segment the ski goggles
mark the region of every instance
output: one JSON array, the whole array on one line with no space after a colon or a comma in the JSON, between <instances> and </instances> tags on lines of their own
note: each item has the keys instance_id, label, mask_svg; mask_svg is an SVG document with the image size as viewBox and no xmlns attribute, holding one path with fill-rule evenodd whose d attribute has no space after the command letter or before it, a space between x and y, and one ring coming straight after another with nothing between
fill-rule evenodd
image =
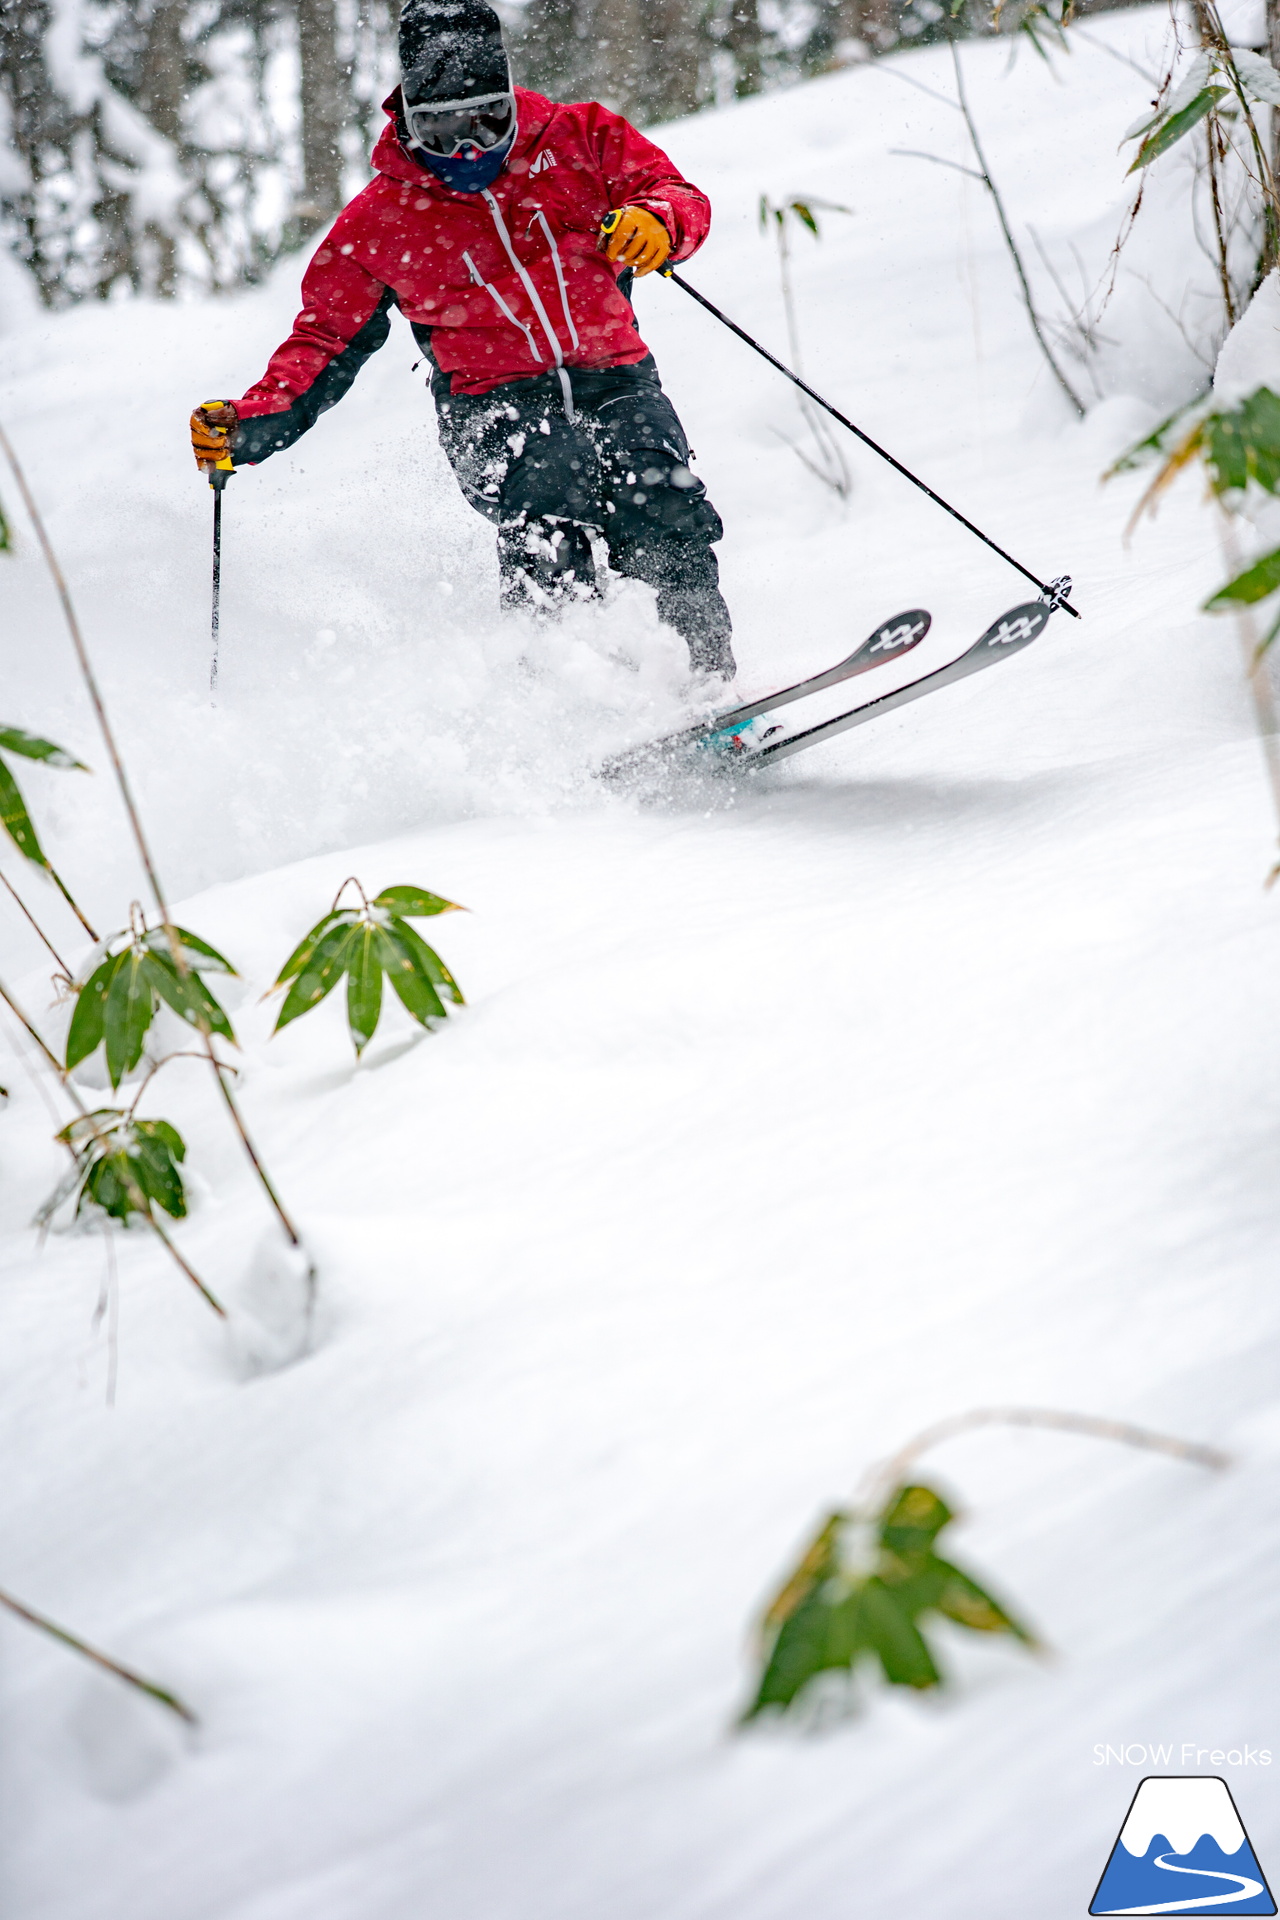
<instances>
[{"instance_id":1,"label":"ski goggles","mask_svg":"<svg viewBox=\"0 0 1280 1920\"><path fill-rule=\"evenodd\" d=\"M464 101L427 103L416 106L404 105L404 117L411 144L439 157L450 158L468 145L485 152L498 146L513 133L516 120L515 99L510 91Z\"/></svg>"}]
</instances>

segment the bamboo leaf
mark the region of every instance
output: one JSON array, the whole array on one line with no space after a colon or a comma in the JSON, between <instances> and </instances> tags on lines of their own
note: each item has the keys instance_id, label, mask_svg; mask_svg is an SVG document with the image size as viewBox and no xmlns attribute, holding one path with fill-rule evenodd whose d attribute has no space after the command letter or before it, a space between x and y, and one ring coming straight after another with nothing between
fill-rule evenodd
<instances>
[{"instance_id":1,"label":"bamboo leaf","mask_svg":"<svg viewBox=\"0 0 1280 1920\"><path fill-rule=\"evenodd\" d=\"M104 960L79 990L68 1032L65 1055L65 1063L69 1071L94 1052L104 1038L104 1019L107 996L113 976L120 964L123 955L113 955Z\"/></svg>"},{"instance_id":2,"label":"bamboo leaf","mask_svg":"<svg viewBox=\"0 0 1280 1920\"><path fill-rule=\"evenodd\" d=\"M1225 611L1236 605L1256 603L1280 588L1280 547L1253 563L1221 588L1204 603L1205 611Z\"/></svg>"},{"instance_id":3,"label":"bamboo leaf","mask_svg":"<svg viewBox=\"0 0 1280 1920\"><path fill-rule=\"evenodd\" d=\"M49 862L42 849L17 785L5 763L0 759L0 821L19 851L28 859L42 868L48 868Z\"/></svg>"},{"instance_id":4,"label":"bamboo leaf","mask_svg":"<svg viewBox=\"0 0 1280 1920\"><path fill-rule=\"evenodd\" d=\"M404 937L412 932L401 923L395 923L395 930L378 929L378 951L392 987L407 1010L424 1027L430 1019L445 1019L446 1009L437 992L430 972L425 969ZM423 945L413 937L417 946Z\"/></svg>"},{"instance_id":5,"label":"bamboo leaf","mask_svg":"<svg viewBox=\"0 0 1280 1920\"><path fill-rule=\"evenodd\" d=\"M1202 48L1192 62L1161 108L1161 113L1178 113L1191 104L1215 78L1219 57L1215 48Z\"/></svg>"},{"instance_id":6,"label":"bamboo leaf","mask_svg":"<svg viewBox=\"0 0 1280 1920\"><path fill-rule=\"evenodd\" d=\"M908 1564L920 1560L929 1553L938 1534L955 1516L936 1493L927 1487L909 1486L899 1490L880 1520L881 1543L888 1552Z\"/></svg>"},{"instance_id":7,"label":"bamboo leaf","mask_svg":"<svg viewBox=\"0 0 1280 1920\"><path fill-rule=\"evenodd\" d=\"M1132 172L1148 166L1187 134L1209 114L1226 95L1225 90L1218 87L1208 87L1199 92L1187 106L1163 119L1146 137L1128 171Z\"/></svg>"},{"instance_id":8,"label":"bamboo leaf","mask_svg":"<svg viewBox=\"0 0 1280 1920\"><path fill-rule=\"evenodd\" d=\"M386 937L382 930L366 923L357 928L348 964L347 1009L349 1030L359 1058L376 1030L381 1011L383 970L381 954Z\"/></svg>"},{"instance_id":9,"label":"bamboo leaf","mask_svg":"<svg viewBox=\"0 0 1280 1920\"><path fill-rule=\"evenodd\" d=\"M940 1685L941 1675L917 1626L884 1583L873 1575L861 1590L858 1626L860 1641L871 1648L879 1659L886 1677L891 1683L921 1690Z\"/></svg>"},{"instance_id":10,"label":"bamboo leaf","mask_svg":"<svg viewBox=\"0 0 1280 1920\"><path fill-rule=\"evenodd\" d=\"M219 1035L234 1045L238 1045L228 1017L218 1000L196 972L190 972L184 977L177 972L168 950L146 954L143 963L146 978L154 996L164 1000L184 1022L200 1031Z\"/></svg>"},{"instance_id":11,"label":"bamboo leaf","mask_svg":"<svg viewBox=\"0 0 1280 1920\"><path fill-rule=\"evenodd\" d=\"M838 1534L849 1518L845 1513L838 1511L829 1516L819 1529L794 1570L767 1609L762 1622L765 1631L778 1629L821 1583L834 1575L838 1569L837 1556Z\"/></svg>"},{"instance_id":12,"label":"bamboo leaf","mask_svg":"<svg viewBox=\"0 0 1280 1920\"><path fill-rule=\"evenodd\" d=\"M1233 47L1231 51L1232 60L1245 90L1254 100L1267 105L1280 105L1280 74L1268 59L1259 53L1247 48Z\"/></svg>"},{"instance_id":13,"label":"bamboo leaf","mask_svg":"<svg viewBox=\"0 0 1280 1920\"><path fill-rule=\"evenodd\" d=\"M425 978L446 991L455 1005L465 1005L465 999L454 977L436 952L422 940L416 931L403 922L393 918L389 931L413 961L415 967Z\"/></svg>"},{"instance_id":14,"label":"bamboo leaf","mask_svg":"<svg viewBox=\"0 0 1280 1920\"><path fill-rule=\"evenodd\" d=\"M297 969L273 1031L278 1032L285 1026L320 1003L337 984L346 970L347 958L359 933L350 916L342 915L342 924L333 926L309 947L303 967Z\"/></svg>"},{"instance_id":15,"label":"bamboo leaf","mask_svg":"<svg viewBox=\"0 0 1280 1920\"><path fill-rule=\"evenodd\" d=\"M184 1218L187 1210L185 1188L178 1165L186 1157L186 1146L176 1129L163 1120L135 1120L115 1109L101 1109L75 1120L57 1136L75 1153L80 1190L75 1211L80 1215L88 1205L96 1205L111 1217L125 1221L132 1215L146 1215L154 1201L174 1218ZM47 1217L64 1196L61 1188L41 1212Z\"/></svg>"},{"instance_id":16,"label":"bamboo leaf","mask_svg":"<svg viewBox=\"0 0 1280 1920\"><path fill-rule=\"evenodd\" d=\"M161 1120L145 1120L132 1123L133 1144L128 1158L140 1189L174 1219L186 1217L187 1209L184 1183L178 1166L186 1157L186 1144L173 1127Z\"/></svg>"},{"instance_id":17,"label":"bamboo leaf","mask_svg":"<svg viewBox=\"0 0 1280 1920\"><path fill-rule=\"evenodd\" d=\"M938 1611L971 1630L989 1633L1009 1633L1031 1647L1037 1644L1035 1636L1012 1616L988 1593L959 1569L936 1557L933 1565L943 1575L943 1582L935 1604Z\"/></svg>"},{"instance_id":18,"label":"bamboo leaf","mask_svg":"<svg viewBox=\"0 0 1280 1920\"><path fill-rule=\"evenodd\" d=\"M131 946L121 957L110 983L105 1003L104 1034L108 1074L113 1090L139 1062L153 1015L153 995L146 969L147 955Z\"/></svg>"},{"instance_id":19,"label":"bamboo leaf","mask_svg":"<svg viewBox=\"0 0 1280 1920\"><path fill-rule=\"evenodd\" d=\"M422 889L405 885L386 888L370 903L373 907L386 910L401 918L428 917L451 911L466 911L455 903Z\"/></svg>"},{"instance_id":20,"label":"bamboo leaf","mask_svg":"<svg viewBox=\"0 0 1280 1920\"><path fill-rule=\"evenodd\" d=\"M934 1542L954 1517L951 1508L931 1487L910 1485L895 1488L877 1519L836 1512L824 1522L764 1616L764 1659L756 1695L742 1718L750 1719L767 1708L789 1709L818 1674L841 1668L851 1672L863 1658L875 1658L887 1683L924 1691L942 1684L942 1675L919 1623L940 1614L973 1631L1008 1634L1033 1647L1033 1635L969 1575L934 1553Z\"/></svg>"},{"instance_id":21,"label":"bamboo leaf","mask_svg":"<svg viewBox=\"0 0 1280 1920\"><path fill-rule=\"evenodd\" d=\"M55 744L16 728L0 728L0 751L10 751L61 769L90 770L69 753Z\"/></svg>"},{"instance_id":22,"label":"bamboo leaf","mask_svg":"<svg viewBox=\"0 0 1280 1920\"><path fill-rule=\"evenodd\" d=\"M745 1723L769 1708L788 1708L819 1673L852 1666L852 1654L846 1616L835 1622L835 1610L821 1589L815 1589L796 1607L783 1624L771 1648L755 1696L741 1718Z\"/></svg>"},{"instance_id":23,"label":"bamboo leaf","mask_svg":"<svg viewBox=\"0 0 1280 1920\"><path fill-rule=\"evenodd\" d=\"M352 926L357 917L353 910L336 910L328 913L308 933L283 966L274 983L274 987L280 987L303 971L310 963L317 948L328 932L339 926Z\"/></svg>"},{"instance_id":24,"label":"bamboo leaf","mask_svg":"<svg viewBox=\"0 0 1280 1920\"><path fill-rule=\"evenodd\" d=\"M187 929L175 926L173 931L185 963L194 970L222 972L238 978L235 967L218 951ZM149 929L142 942L151 952L172 958L171 949L166 929L162 926Z\"/></svg>"}]
</instances>

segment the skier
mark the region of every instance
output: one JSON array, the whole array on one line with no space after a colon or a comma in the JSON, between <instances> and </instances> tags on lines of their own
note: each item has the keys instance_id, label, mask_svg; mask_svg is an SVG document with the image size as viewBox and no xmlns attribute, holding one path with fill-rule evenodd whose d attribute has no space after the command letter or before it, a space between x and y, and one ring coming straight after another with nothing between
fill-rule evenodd
<instances>
[{"instance_id":1,"label":"skier","mask_svg":"<svg viewBox=\"0 0 1280 1920\"><path fill-rule=\"evenodd\" d=\"M303 309L259 382L240 400L207 402L191 416L192 441L198 465L255 464L293 443L345 394L365 360L387 340L390 308L399 306L429 362L441 442L467 501L496 525L503 606L547 611L599 593L592 537L602 537L612 571L656 588L658 615L685 638L695 675L732 678L731 625L712 548L724 529L690 463L688 442L639 331L629 299L631 278L691 256L709 231L710 205L664 154L621 117L596 103L561 105L514 84L498 18L485 0L406 0L398 26L402 83L383 105L390 118L373 152L376 177L340 215L303 276Z\"/></svg>"}]
</instances>

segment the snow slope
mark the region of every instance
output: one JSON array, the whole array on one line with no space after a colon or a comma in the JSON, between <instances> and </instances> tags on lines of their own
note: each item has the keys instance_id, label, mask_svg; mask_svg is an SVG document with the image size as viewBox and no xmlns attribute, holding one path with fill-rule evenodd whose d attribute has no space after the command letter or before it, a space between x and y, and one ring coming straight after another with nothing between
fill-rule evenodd
<instances>
[{"instance_id":1,"label":"snow slope","mask_svg":"<svg viewBox=\"0 0 1280 1920\"><path fill-rule=\"evenodd\" d=\"M98 1237L35 1242L26 1221L60 1169L43 1096L18 1058L0 1125L5 1586L179 1689L202 1718L195 1740L16 1623L1 1621L0 1885L15 1920L785 1920L866 1912L1056 1920L1085 1911L1138 1775L1095 1763L1095 1743L1173 1742L1176 1771L1226 1771L1264 1869L1280 1841L1274 1765L1210 1763L1210 1750L1278 1752L1274 1610L1279 1062L1275 901L1261 891L1276 837L1232 628L1194 612L1223 571L1214 518L1187 482L1125 548L1137 481L1096 486L1110 456L1190 386L1189 351L1136 276L1195 309L1204 270L1169 184L1157 191L1103 368L1105 399L1077 426L1045 378L979 185L889 149L966 157L944 51L927 50L668 129L667 144L716 200L717 230L690 277L772 342L783 321L755 199L804 190L854 207L796 250L810 376L1035 568L1075 573L1084 622L1057 621L1023 658L735 789L610 796L589 777L592 759L682 710L680 651L640 593L547 634L498 627L488 532L453 493L403 331L296 453L237 479L228 494L223 702L205 702L208 506L182 445L190 402L252 379L294 311L297 267L220 306L14 313L0 345L0 412L47 504L180 916L237 960L245 1110L322 1266L322 1339L303 1365L248 1379L209 1313L138 1236L119 1243L115 1310L91 1325L105 1264ZM812 1521L874 1459L941 1414L992 1401L1068 1406L1148 1422L1233 1449L1225 1477L1060 1436L990 1433L955 1443L929 1470L973 1510L955 1550L1036 1621L1057 1659L948 1640L957 1689L937 1702L871 1694L860 1717L819 1737L726 1731L748 1683L748 1621ZM824 665L898 606L933 606L934 634L883 686L949 656L1022 592L1017 579L860 451L848 514L810 482L778 434L798 430L787 390L671 287L646 284L640 313L729 529L722 553L746 686ZM1057 71L966 47L970 92L1015 216L1058 258L1101 264L1124 207L1119 135L1140 110L1167 23L1156 9L1095 20ZM333 1004L272 1042L259 993L350 872L431 886L473 909L434 925L471 1005L431 1039L392 1016L357 1072ZM4 566L5 719L61 738L100 771L26 778L53 851L104 925L118 925L139 883L48 588L20 522L21 552ZM202 1196L180 1242L215 1287L243 1302L260 1283L271 1224L194 1062L175 1064L153 1099L187 1134ZM0 930L5 978L46 1018L48 962L12 915Z\"/></svg>"}]
</instances>

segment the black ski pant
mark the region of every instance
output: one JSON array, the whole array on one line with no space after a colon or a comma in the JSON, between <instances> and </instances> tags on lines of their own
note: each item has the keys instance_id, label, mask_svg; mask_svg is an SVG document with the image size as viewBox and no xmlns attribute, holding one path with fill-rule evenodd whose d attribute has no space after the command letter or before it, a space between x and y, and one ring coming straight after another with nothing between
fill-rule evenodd
<instances>
[{"instance_id":1,"label":"black ski pant","mask_svg":"<svg viewBox=\"0 0 1280 1920\"><path fill-rule=\"evenodd\" d=\"M662 389L654 360L651 355L637 365L566 373L567 386L556 372L507 383L479 397L450 393L448 375L433 376L441 442L467 500L497 527L503 603L507 606L543 608L597 593L591 534L604 538L611 570L655 587L659 616L685 638L695 671L732 673L731 619L719 589L717 560L711 548L724 529L701 481L690 471L688 443L675 410Z\"/></svg>"}]
</instances>

